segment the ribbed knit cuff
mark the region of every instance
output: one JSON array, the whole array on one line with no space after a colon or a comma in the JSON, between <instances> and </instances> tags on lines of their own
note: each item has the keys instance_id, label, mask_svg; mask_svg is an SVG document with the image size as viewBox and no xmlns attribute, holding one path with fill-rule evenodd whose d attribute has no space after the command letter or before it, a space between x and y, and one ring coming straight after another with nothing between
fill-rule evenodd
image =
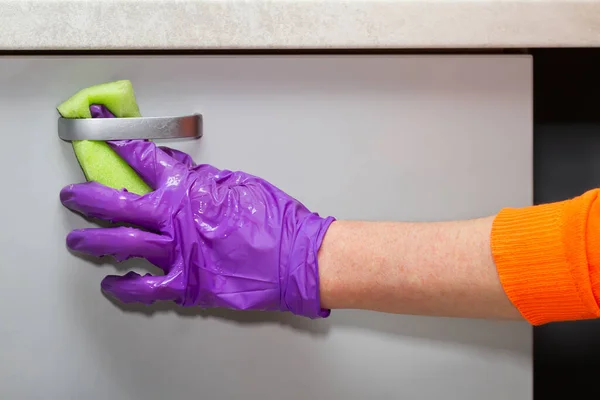
<instances>
[{"instance_id":1,"label":"ribbed knit cuff","mask_svg":"<svg viewBox=\"0 0 600 400\"><path fill-rule=\"evenodd\" d=\"M588 319L599 316L600 312L592 291L586 254L586 230L588 211L597 194L587 193L573 200L517 209L504 209L497 216L493 224L491 239L492 252L503 288L511 301L527 321L534 325L557 321Z\"/></svg>"}]
</instances>

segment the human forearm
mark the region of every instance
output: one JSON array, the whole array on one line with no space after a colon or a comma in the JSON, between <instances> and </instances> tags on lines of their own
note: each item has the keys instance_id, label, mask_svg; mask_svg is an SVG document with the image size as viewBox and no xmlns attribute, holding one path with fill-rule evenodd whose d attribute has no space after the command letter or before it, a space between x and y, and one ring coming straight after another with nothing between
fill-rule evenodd
<instances>
[{"instance_id":1,"label":"human forearm","mask_svg":"<svg viewBox=\"0 0 600 400\"><path fill-rule=\"evenodd\" d=\"M499 279L490 249L490 235L493 217L479 219L453 222L417 223L351 222L342 221L336 222L330 227L319 252L319 267L322 306L328 308L343 308L364 309L395 313L442 316L520 319L520 314L506 296Z\"/></svg>"},{"instance_id":2,"label":"human forearm","mask_svg":"<svg viewBox=\"0 0 600 400\"><path fill-rule=\"evenodd\" d=\"M327 317L329 309L352 308L409 314L466 317L525 319L533 324L600 317L600 189L592 190L574 199L540 206L501 210L495 217L464 221L429 223L337 222L332 217L321 217L265 180L239 171L220 170L210 165L196 166L188 155L171 149L158 148L152 141L124 141L108 143L154 190L143 196L106 187L94 182L66 186L61 192L61 200L65 206L86 216L141 227L74 230L66 239L70 249L96 256L111 255L121 260L133 257L142 257L164 270L165 275L139 275L131 272L123 276L108 276L101 282L104 290L122 301L150 304L159 300L172 300L185 306L287 311L310 318Z\"/></svg>"}]
</instances>

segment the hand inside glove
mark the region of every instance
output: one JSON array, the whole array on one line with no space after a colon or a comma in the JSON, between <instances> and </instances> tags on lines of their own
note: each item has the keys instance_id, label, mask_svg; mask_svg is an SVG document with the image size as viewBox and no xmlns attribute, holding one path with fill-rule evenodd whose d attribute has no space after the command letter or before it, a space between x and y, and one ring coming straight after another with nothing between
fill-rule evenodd
<instances>
[{"instance_id":1,"label":"hand inside glove","mask_svg":"<svg viewBox=\"0 0 600 400\"><path fill-rule=\"evenodd\" d=\"M67 238L67 246L75 251L97 256L111 255L120 261L133 257L143 257L165 272L163 276L139 275L131 271L123 276L106 276L101 285L104 290L124 302L139 302L150 304L158 300L172 300L181 306L218 307L246 310L281 310L312 318L327 317L330 311L320 307L318 262L317 254L326 231L334 219L321 217L266 181L246 173L221 170L209 165L195 165L189 155L172 149L159 147L147 140L109 142L110 146L155 190L143 197L123 190L117 190L92 182L66 186L59 196L65 206L84 215L139 227L94 228L72 231Z\"/></svg>"}]
</instances>

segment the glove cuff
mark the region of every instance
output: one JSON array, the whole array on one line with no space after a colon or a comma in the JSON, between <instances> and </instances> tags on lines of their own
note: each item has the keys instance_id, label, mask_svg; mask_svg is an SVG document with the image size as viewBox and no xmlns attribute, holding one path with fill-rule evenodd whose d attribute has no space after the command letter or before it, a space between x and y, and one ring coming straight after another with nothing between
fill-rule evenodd
<instances>
[{"instance_id":1,"label":"glove cuff","mask_svg":"<svg viewBox=\"0 0 600 400\"><path fill-rule=\"evenodd\" d=\"M289 259L287 281L283 295L283 306L292 313L314 319L329 317L331 310L321 308L318 263L318 252L324 237L331 223L335 221L334 217L322 218L317 214L312 214L300 224L297 232Z\"/></svg>"}]
</instances>

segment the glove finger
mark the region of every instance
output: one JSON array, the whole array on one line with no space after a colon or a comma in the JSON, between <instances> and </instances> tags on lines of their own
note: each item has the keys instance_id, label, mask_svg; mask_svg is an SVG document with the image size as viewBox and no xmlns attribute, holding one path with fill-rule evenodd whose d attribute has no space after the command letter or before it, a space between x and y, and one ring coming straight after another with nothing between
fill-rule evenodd
<instances>
[{"instance_id":1,"label":"glove finger","mask_svg":"<svg viewBox=\"0 0 600 400\"><path fill-rule=\"evenodd\" d=\"M149 305L158 300L175 300L177 296L173 290L170 290L168 279L164 276L155 276L148 274L141 276L134 272L130 272L123 276L110 275L104 278L101 283L102 290L124 303L133 303L137 302Z\"/></svg>"},{"instance_id":2,"label":"glove finger","mask_svg":"<svg viewBox=\"0 0 600 400\"><path fill-rule=\"evenodd\" d=\"M168 155L187 167L188 168L192 168L196 166L195 162L193 160L190 155L181 151L164 146L158 147Z\"/></svg>"},{"instance_id":3,"label":"glove finger","mask_svg":"<svg viewBox=\"0 0 600 400\"><path fill-rule=\"evenodd\" d=\"M115 116L106 106L99 104L90 104L89 108L92 118L115 118Z\"/></svg>"},{"instance_id":4,"label":"glove finger","mask_svg":"<svg viewBox=\"0 0 600 400\"><path fill-rule=\"evenodd\" d=\"M155 231L159 230L161 220L159 210L157 197L153 193L143 196L121 190L113 189L95 182L69 185L61 190L60 197L62 204L68 208L89 217L102 219L117 223L125 223L132 224Z\"/></svg>"},{"instance_id":5,"label":"glove finger","mask_svg":"<svg viewBox=\"0 0 600 400\"><path fill-rule=\"evenodd\" d=\"M168 267L171 252L172 241L168 237L128 227L117 227L115 228L96 228L76 230L70 232L67 238L67 246L72 250L93 256L98 257L109 255L115 257L118 261L122 261L132 258L144 258L164 270Z\"/></svg>"},{"instance_id":6,"label":"glove finger","mask_svg":"<svg viewBox=\"0 0 600 400\"><path fill-rule=\"evenodd\" d=\"M138 140L124 140L122 141L111 141L107 142L115 152L127 162L140 176L148 185L155 189L160 187L171 178L188 170L185 166L156 146L156 144L150 141Z\"/></svg>"}]
</instances>

